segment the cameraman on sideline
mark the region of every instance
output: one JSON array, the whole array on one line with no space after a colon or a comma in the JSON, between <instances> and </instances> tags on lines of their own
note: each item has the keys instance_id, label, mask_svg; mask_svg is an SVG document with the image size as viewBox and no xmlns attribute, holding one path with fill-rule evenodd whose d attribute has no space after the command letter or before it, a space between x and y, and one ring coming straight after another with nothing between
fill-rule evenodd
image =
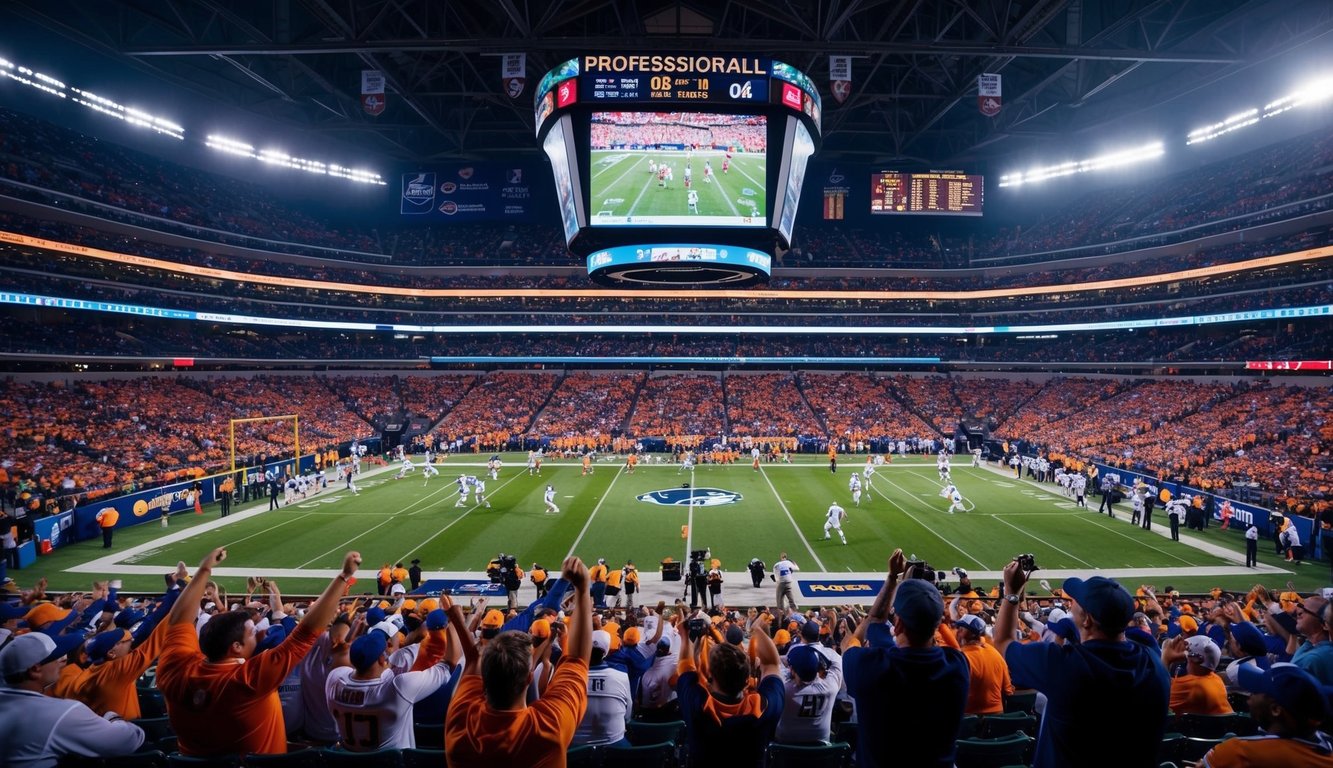
<instances>
[{"instance_id":1,"label":"cameraman on sideline","mask_svg":"<svg viewBox=\"0 0 1333 768\"><path fill-rule=\"evenodd\" d=\"M1030 556L1018 557L1004 569L1004 594L994 628L995 646L1006 659L1014 686L1037 689L1048 698L1032 764L1033 768L1057 768L1061 766L1116 766L1145 765L1145 757L1155 755L1163 735L1171 681L1160 657L1143 644L1126 639L1125 630L1135 613L1135 599L1116 581L1098 576L1087 579L1069 578L1062 585L1063 593L1072 600L1071 613L1082 642L1059 645L1047 642L1015 643L1017 620L1026 584L1035 566Z\"/></svg>"}]
</instances>

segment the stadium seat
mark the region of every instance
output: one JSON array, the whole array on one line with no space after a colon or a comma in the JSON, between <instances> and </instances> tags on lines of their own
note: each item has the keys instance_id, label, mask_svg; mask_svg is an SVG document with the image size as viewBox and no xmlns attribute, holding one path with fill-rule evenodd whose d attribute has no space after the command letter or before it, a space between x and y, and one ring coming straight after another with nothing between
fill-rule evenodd
<instances>
[{"instance_id":1,"label":"stadium seat","mask_svg":"<svg viewBox=\"0 0 1333 768\"><path fill-rule=\"evenodd\" d=\"M440 750L444 749L444 725L439 723L414 723L414 733L416 746L421 749Z\"/></svg>"},{"instance_id":2,"label":"stadium seat","mask_svg":"<svg viewBox=\"0 0 1333 768\"><path fill-rule=\"evenodd\" d=\"M1249 713L1249 702L1250 694L1238 691L1230 691L1228 694L1228 702L1236 713Z\"/></svg>"},{"instance_id":3,"label":"stadium seat","mask_svg":"<svg viewBox=\"0 0 1333 768\"><path fill-rule=\"evenodd\" d=\"M179 751L178 746L178 738L174 735L162 738L154 744L157 750L162 751L165 755L170 755Z\"/></svg>"},{"instance_id":4,"label":"stadium seat","mask_svg":"<svg viewBox=\"0 0 1333 768\"><path fill-rule=\"evenodd\" d=\"M1209 750L1231 737L1225 736L1217 739L1186 737L1181 748L1181 762L1192 763L1201 759Z\"/></svg>"},{"instance_id":5,"label":"stadium seat","mask_svg":"<svg viewBox=\"0 0 1333 768\"><path fill-rule=\"evenodd\" d=\"M1157 759L1162 762L1178 762L1181 758L1185 745L1186 738L1183 734L1177 733L1166 733L1159 745L1157 755Z\"/></svg>"},{"instance_id":6,"label":"stadium seat","mask_svg":"<svg viewBox=\"0 0 1333 768\"><path fill-rule=\"evenodd\" d=\"M958 739L967 739L976 738L980 732L981 722L981 717L976 715L965 715L960 724L959 731L956 737Z\"/></svg>"},{"instance_id":7,"label":"stadium seat","mask_svg":"<svg viewBox=\"0 0 1333 768\"><path fill-rule=\"evenodd\" d=\"M443 768L446 764L445 753L443 749L430 749L415 748L402 750L402 756L403 768Z\"/></svg>"},{"instance_id":8,"label":"stadium seat","mask_svg":"<svg viewBox=\"0 0 1333 768\"><path fill-rule=\"evenodd\" d=\"M156 688L137 687L137 694L142 718L154 718L165 717L167 713L163 696Z\"/></svg>"},{"instance_id":9,"label":"stadium seat","mask_svg":"<svg viewBox=\"0 0 1333 768\"><path fill-rule=\"evenodd\" d=\"M322 768L323 760L320 750L307 748L280 754L251 754L245 756L244 763L247 768Z\"/></svg>"},{"instance_id":10,"label":"stadium seat","mask_svg":"<svg viewBox=\"0 0 1333 768\"><path fill-rule=\"evenodd\" d=\"M1177 716L1174 729L1188 737L1217 739L1227 734L1242 736L1257 735L1259 729L1254 720L1246 714L1205 715L1191 714Z\"/></svg>"},{"instance_id":11,"label":"stadium seat","mask_svg":"<svg viewBox=\"0 0 1333 768\"><path fill-rule=\"evenodd\" d=\"M600 756L598 747L587 745L568 748L566 755L567 768L598 768Z\"/></svg>"},{"instance_id":12,"label":"stadium seat","mask_svg":"<svg viewBox=\"0 0 1333 768\"><path fill-rule=\"evenodd\" d=\"M175 735L166 716L161 717L141 718L131 721L144 731L146 743L150 742L155 743L161 740Z\"/></svg>"},{"instance_id":13,"label":"stadium seat","mask_svg":"<svg viewBox=\"0 0 1333 768\"><path fill-rule=\"evenodd\" d=\"M172 753L167 756L167 768L241 768L242 760L241 755L233 755L209 757L199 757L189 756L178 753Z\"/></svg>"},{"instance_id":14,"label":"stadium seat","mask_svg":"<svg viewBox=\"0 0 1333 768\"><path fill-rule=\"evenodd\" d=\"M685 723L681 721L675 721L660 723L653 723L632 721L627 724L626 737L632 745L637 746L658 744L668 742L678 745L683 744L685 735Z\"/></svg>"},{"instance_id":15,"label":"stadium seat","mask_svg":"<svg viewBox=\"0 0 1333 768\"><path fill-rule=\"evenodd\" d=\"M1007 736L1013 733L1020 732L1030 736L1035 734L1037 723L1035 716L1020 711L998 715L986 715L981 722L980 738L991 739Z\"/></svg>"},{"instance_id":16,"label":"stadium seat","mask_svg":"<svg viewBox=\"0 0 1333 768\"><path fill-rule=\"evenodd\" d=\"M1037 697L1037 691L1021 691L1005 698L1003 704L1005 713L1023 712L1024 713L1034 713L1034 709Z\"/></svg>"},{"instance_id":17,"label":"stadium seat","mask_svg":"<svg viewBox=\"0 0 1333 768\"><path fill-rule=\"evenodd\" d=\"M859 740L859 732L857 723L847 722L834 723L831 730L831 741L834 743L847 743L855 753Z\"/></svg>"},{"instance_id":18,"label":"stadium seat","mask_svg":"<svg viewBox=\"0 0 1333 768\"><path fill-rule=\"evenodd\" d=\"M670 741L661 743L623 748L599 748L597 763L601 768L670 768L676 764L676 745Z\"/></svg>"},{"instance_id":19,"label":"stadium seat","mask_svg":"<svg viewBox=\"0 0 1333 768\"><path fill-rule=\"evenodd\" d=\"M846 742L820 746L801 746L770 743L766 751L766 768L844 768L851 763L852 748Z\"/></svg>"},{"instance_id":20,"label":"stadium seat","mask_svg":"<svg viewBox=\"0 0 1333 768\"><path fill-rule=\"evenodd\" d=\"M956 768L1001 768L1012 765L1026 764L1033 740L1026 734L1015 732L1006 737L995 739L961 739L956 742L955 762Z\"/></svg>"},{"instance_id":21,"label":"stadium seat","mask_svg":"<svg viewBox=\"0 0 1333 768\"><path fill-rule=\"evenodd\" d=\"M325 765L331 768L401 768L402 762L401 751L396 749L385 749L363 752L352 752L331 748L320 750Z\"/></svg>"}]
</instances>

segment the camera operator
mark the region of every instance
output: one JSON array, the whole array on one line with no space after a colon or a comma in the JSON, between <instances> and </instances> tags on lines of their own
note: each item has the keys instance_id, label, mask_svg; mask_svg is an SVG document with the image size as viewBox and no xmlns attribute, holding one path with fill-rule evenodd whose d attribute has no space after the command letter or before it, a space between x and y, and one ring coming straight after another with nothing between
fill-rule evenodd
<instances>
[{"instance_id":1,"label":"camera operator","mask_svg":"<svg viewBox=\"0 0 1333 768\"><path fill-rule=\"evenodd\" d=\"M1142 765L1145 755L1155 755L1163 735L1170 688L1169 674L1158 656L1146 646L1126 639L1125 631L1135 612L1135 600L1118 582L1102 577L1066 579L1061 589L1072 601L1071 612L1082 642L1060 645L1044 642L1021 644L1014 641L1018 615L1026 584L1035 565L1030 556L1017 558L1004 569L1004 595L994 629L995 647L1005 656L1014 686L1036 689L1048 697L1032 767L1037 768L1074 765ZM1099 706L1087 706L1093 691ZM1103 738L1108 733L1117 734L1115 739Z\"/></svg>"},{"instance_id":2,"label":"camera operator","mask_svg":"<svg viewBox=\"0 0 1333 768\"><path fill-rule=\"evenodd\" d=\"M688 586L690 594L690 609L698 608L701 602L705 610L708 606L708 574L705 564L709 557L709 550L691 550L688 568Z\"/></svg>"},{"instance_id":3,"label":"camera operator","mask_svg":"<svg viewBox=\"0 0 1333 768\"><path fill-rule=\"evenodd\" d=\"M501 581L506 591L509 610L516 610L518 605L518 591L521 585L524 574L517 565L515 556L509 556L502 559L500 573Z\"/></svg>"},{"instance_id":4,"label":"camera operator","mask_svg":"<svg viewBox=\"0 0 1333 768\"><path fill-rule=\"evenodd\" d=\"M752 582L754 588L759 588L762 584L762 580L766 571L766 567L763 561L758 558L753 558L747 566Z\"/></svg>"}]
</instances>

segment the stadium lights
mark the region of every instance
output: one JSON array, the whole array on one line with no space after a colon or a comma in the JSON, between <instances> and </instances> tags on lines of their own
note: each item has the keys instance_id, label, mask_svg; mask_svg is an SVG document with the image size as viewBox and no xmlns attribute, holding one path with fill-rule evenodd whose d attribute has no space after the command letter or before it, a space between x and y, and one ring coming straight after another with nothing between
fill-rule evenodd
<instances>
[{"instance_id":1,"label":"stadium lights","mask_svg":"<svg viewBox=\"0 0 1333 768\"><path fill-rule=\"evenodd\" d=\"M0 58L0 75L25 85L61 98L69 98L74 102L102 114L119 119L129 124L149 129L157 133L179 139L184 139L184 129L176 123L132 107L125 107L111 100L66 84L56 78Z\"/></svg>"},{"instance_id":2,"label":"stadium lights","mask_svg":"<svg viewBox=\"0 0 1333 768\"><path fill-rule=\"evenodd\" d=\"M13 63L0 57L0 75L25 85L62 98L66 98L64 83L54 78Z\"/></svg>"},{"instance_id":3,"label":"stadium lights","mask_svg":"<svg viewBox=\"0 0 1333 768\"><path fill-rule=\"evenodd\" d=\"M1257 108L1252 108L1227 118L1221 122L1193 130L1187 136L1186 144L1190 145L1204 142L1257 123L1261 120L1279 115L1296 108L1319 102L1333 95L1333 76L1326 76L1303 84L1293 91L1265 105L1261 111Z\"/></svg>"},{"instance_id":4,"label":"stadium lights","mask_svg":"<svg viewBox=\"0 0 1333 768\"><path fill-rule=\"evenodd\" d=\"M1002 175L999 182L999 187L1014 186L1042 181L1052 178L1105 169L1141 162L1159 157L1165 153L1164 144L1159 141L1133 148L1097 156L1080 161L1069 161L1056 165L1035 168L1028 171Z\"/></svg>"},{"instance_id":5,"label":"stadium lights","mask_svg":"<svg viewBox=\"0 0 1333 768\"><path fill-rule=\"evenodd\" d=\"M1256 123L1261 119L1257 108L1252 108L1243 112L1235 114L1218 123L1193 130L1187 136L1186 144L1189 145L1210 140Z\"/></svg>"},{"instance_id":6,"label":"stadium lights","mask_svg":"<svg viewBox=\"0 0 1333 768\"><path fill-rule=\"evenodd\" d=\"M342 178L357 182L386 186L387 184L379 174L369 171L350 168L331 163L327 164L292 156L280 149L268 148L256 152L254 146L244 142L217 135L209 134L206 140L206 146L226 153L255 159L266 164L306 171L311 173Z\"/></svg>"}]
</instances>

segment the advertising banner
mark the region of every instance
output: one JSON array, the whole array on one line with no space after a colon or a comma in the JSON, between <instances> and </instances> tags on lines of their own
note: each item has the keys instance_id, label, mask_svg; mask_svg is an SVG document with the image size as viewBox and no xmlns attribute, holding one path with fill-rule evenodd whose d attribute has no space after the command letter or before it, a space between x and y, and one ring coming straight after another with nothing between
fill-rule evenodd
<instances>
[{"instance_id":1,"label":"advertising banner","mask_svg":"<svg viewBox=\"0 0 1333 768\"><path fill-rule=\"evenodd\" d=\"M542 164L527 162L471 162L403 173L401 179L400 215L418 217L433 222L456 221L462 222L507 221L528 223L539 220L545 222L553 219L550 203L550 171Z\"/></svg>"}]
</instances>

